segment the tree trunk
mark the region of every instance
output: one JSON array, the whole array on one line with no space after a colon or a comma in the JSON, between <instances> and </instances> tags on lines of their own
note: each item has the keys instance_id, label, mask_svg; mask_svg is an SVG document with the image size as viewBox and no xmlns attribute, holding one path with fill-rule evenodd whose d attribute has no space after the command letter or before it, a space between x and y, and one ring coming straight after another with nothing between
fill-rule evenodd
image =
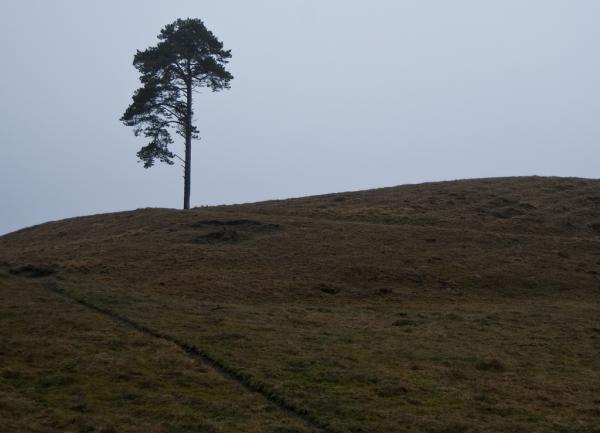
<instances>
[{"instance_id":1,"label":"tree trunk","mask_svg":"<svg viewBox=\"0 0 600 433\"><path fill-rule=\"evenodd\" d=\"M187 106L185 132L185 159L184 182L184 202L183 209L190 209L191 177L191 157L192 135L192 120L193 116L192 109L192 83L190 78L187 84Z\"/></svg>"}]
</instances>

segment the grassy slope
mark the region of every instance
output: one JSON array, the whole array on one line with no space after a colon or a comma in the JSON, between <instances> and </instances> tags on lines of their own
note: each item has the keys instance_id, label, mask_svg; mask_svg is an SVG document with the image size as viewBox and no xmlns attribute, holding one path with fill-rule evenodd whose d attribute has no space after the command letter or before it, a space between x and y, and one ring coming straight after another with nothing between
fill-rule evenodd
<instances>
[{"instance_id":1,"label":"grassy slope","mask_svg":"<svg viewBox=\"0 0 600 433\"><path fill-rule=\"evenodd\" d=\"M279 399L285 400L332 431L374 432L565 431L597 432L600 413L600 361L597 356L600 345L600 225L600 181L551 178L508 178L428 184L245 205L178 211L154 209L81 218L46 224L0 238L0 260L8 271L30 263L59 272L54 277L67 292L198 347ZM244 414L215 417L215 411L207 410L196 415L219 431L265 431L288 419L287 431L301 431L303 427L278 410L255 424L244 421ZM5 276L3 290L28 289L14 303L14 308L33 309L29 295L43 289L24 272L20 277ZM122 353L114 355L135 371L136 348L125 339L140 338L104 328L97 340L121 341ZM119 419L137 409L134 402L113 403L114 429L127 432L127 423ZM36 398L35 376L20 379L26 391L4 393L3 398ZM37 294L35 305L40 316L64 301ZM189 400L172 398L163 416L189 410ZM232 391L222 390L197 398L209 407ZM22 339L27 328L4 322L0 329ZM107 320L78 308L69 314L93 322ZM94 373L78 380L109 382L99 364ZM222 226L211 220L230 221L244 219L256 222ZM73 415L68 406L54 402L54 410ZM77 346L84 357L97 346ZM57 385L53 389L68 395L68 386ZM96 399L92 387L85 396ZM165 431L177 431L167 421ZM35 426L35 417L22 418ZM85 338L76 331L72 338Z\"/></svg>"},{"instance_id":2,"label":"grassy slope","mask_svg":"<svg viewBox=\"0 0 600 433\"><path fill-rule=\"evenodd\" d=\"M209 367L191 359L175 346L128 329L84 307L30 283L0 274L0 360L0 431L5 432L183 432L278 432L291 431L308 432L303 423L286 415L259 396L247 392L236 383L223 378Z\"/></svg>"}]
</instances>

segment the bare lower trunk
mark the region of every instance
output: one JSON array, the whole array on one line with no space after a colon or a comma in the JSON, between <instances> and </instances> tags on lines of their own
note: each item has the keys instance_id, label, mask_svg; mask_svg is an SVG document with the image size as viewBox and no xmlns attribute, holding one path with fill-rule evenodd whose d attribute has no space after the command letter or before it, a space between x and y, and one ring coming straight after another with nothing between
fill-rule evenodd
<instances>
[{"instance_id":1,"label":"bare lower trunk","mask_svg":"<svg viewBox=\"0 0 600 433\"><path fill-rule=\"evenodd\" d=\"M190 209L191 178L191 136L186 136L185 153L185 158L184 181L184 200L183 209Z\"/></svg>"},{"instance_id":2,"label":"bare lower trunk","mask_svg":"<svg viewBox=\"0 0 600 433\"><path fill-rule=\"evenodd\" d=\"M185 159L184 182L184 202L183 209L190 209L191 180L191 163L192 129L192 86L191 81L187 85L187 109L185 135Z\"/></svg>"}]
</instances>

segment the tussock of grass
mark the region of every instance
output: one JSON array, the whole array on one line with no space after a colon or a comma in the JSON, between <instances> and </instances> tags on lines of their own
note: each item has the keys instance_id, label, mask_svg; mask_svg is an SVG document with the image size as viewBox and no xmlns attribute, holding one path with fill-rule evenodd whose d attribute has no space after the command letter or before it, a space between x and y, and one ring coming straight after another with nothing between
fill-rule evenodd
<instances>
[{"instance_id":1,"label":"tussock of grass","mask_svg":"<svg viewBox=\"0 0 600 433\"><path fill-rule=\"evenodd\" d=\"M486 359L488 360L483 360L479 361L476 365L476 368L480 370L487 371L504 372L506 369L505 365L500 361L497 359Z\"/></svg>"}]
</instances>

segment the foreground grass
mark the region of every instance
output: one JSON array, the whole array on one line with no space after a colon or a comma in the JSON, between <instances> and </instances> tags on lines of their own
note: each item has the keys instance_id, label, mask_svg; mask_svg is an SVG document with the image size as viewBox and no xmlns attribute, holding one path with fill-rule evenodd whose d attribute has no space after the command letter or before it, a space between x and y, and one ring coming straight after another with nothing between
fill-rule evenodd
<instances>
[{"instance_id":1,"label":"foreground grass","mask_svg":"<svg viewBox=\"0 0 600 433\"><path fill-rule=\"evenodd\" d=\"M134 292L126 294L122 290L94 289L67 284L68 290L89 301L203 349L222 362L311 414L334 431L343 432L503 432L507 431L574 432L599 432L600 404L600 359L596 356L600 347L599 306L576 302L540 301L463 303L459 305L373 302L338 305L334 302L323 302L319 305L268 303L213 303L195 299L155 295L150 298Z\"/></svg>"},{"instance_id":2,"label":"foreground grass","mask_svg":"<svg viewBox=\"0 0 600 433\"><path fill-rule=\"evenodd\" d=\"M175 346L128 329L80 305L73 303L37 285L0 275L0 432L181 432L309 432L303 423L289 416L263 399L215 373L210 367L191 359Z\"/></svg>"}]
</instances>

